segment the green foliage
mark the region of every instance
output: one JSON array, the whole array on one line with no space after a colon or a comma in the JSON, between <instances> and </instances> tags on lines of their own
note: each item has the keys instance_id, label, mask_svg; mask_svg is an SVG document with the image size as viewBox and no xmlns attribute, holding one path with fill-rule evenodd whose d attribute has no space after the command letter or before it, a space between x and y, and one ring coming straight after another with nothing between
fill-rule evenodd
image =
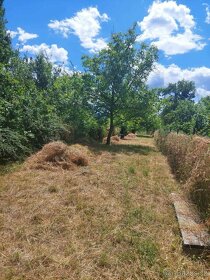
<instances>
[{"instance_id":1,"label":"green foliage","mask_svg":"<svg viewBox=\"0 0 210 280\"><path fill-rule=\"evenodd\" d=\"M188 100L182 100L180 101L179 101L175 109L173 110L169 104L169 106L164 108L162 115L162 118L166 129L175 131L179 132L181 131L190 134L194 133L193 132L195 120L194 122L195 108L195 106L193 102Z\"/></svg>"},{"instance_id":2,"label":"green foliage","mask_svg":"<svg viewBox=\"0 0 210 280\"><path fill-rule=\"evenodd\" d=\"M21 135L16 132L9 129L0 129L0 162L10 161L15 160L22 158L27 154L29 154L29 150L27 146L27 138Z\"/></svg>"},{"instance_id":3,"label":"green foliage","mask_svg":"<svg viewBox=\"0 0 210 280\"><path fill-rule=\"evenodd\" d=\"M210 96L208 96L206 97L201 99L197 105L196 104L196 109L195 126L195 133L210 137Z\"/></svg>"},{"instance_id":4,"label":"green foliage","mask_svg":"<svg viewBox=\"0 0 210 280\"><path fill-rule=\"evenodd\" d=\"M201 101L197 104L194 103L193 99L195 96L195 92L196 90L194 82L182 80L174 84L170 84L167 88L162 90L163 96L166 96L163 102L163 109L161 113L161 117L163 122L164 128L169 131L183 132L189 134L209 135L209 119L208 110L204 103L206 101Z\"/></svg>"},{"instance_id":5,"label":"green foliage","mask_svg":"<svg viewBox=\"0 0 210 280\"><path fill-rule=\"evenodd\" d=\"M92 103L95 111L100 117L105 116L105 118L110 120L110 124L109 133L107 139L107 144L110 144L110 138L114 130L114 124L115 118L126 111L127 114L134 110L134 103L137 108L136 101L140 101L139 108L141 103L141 91L144 87L147 78L153 67L154 62L157 60L157 49L153 46L149 47L143 43L140 47L136 46L136 38L135 27L132 27L126 34L121 33L113 34L108 47L92 57L83 56L83 64L87 72L86 77L87 84L89 85L88 89L90 101Z\"/></svg>"},{"instance_id":6,"label":"green foliage","mask_svg":"<svg viewBox=\"0 0 210 280\"><path fill-rule=\"evenodd\" d=\"M52 89L54 84L60 73L60 69L54 67L43 53L38 54L34 59L25 57L21 58L18 52L13 51L11 47L10 38L5 28L4 9L2 0L0 2L0 90L0 152L1 160L14 160L24 156L29 150L40 147L44 144L52 140L57 140L66 135L66 127L63 123L63 119L59 114L52 98Z\"/></svg>"},{"instance_id":7,"label":"green foliage","mask_svg":"<svg viewBox=\"0 0 210 280\"><path fill-rule=\"evenodd\" d=\"M129 166L128 171L130 174L135 174L136 172L135 168L133 166Z\"/></svg>"},{"instance_id":8,"label":"green foliage","mask_svg":"<svg viewBox=\"0 0 210 280\"><path fill-rule=\"evenodd\" d=\"M202 100L196 105L192 102L195 92L194 83L182 80L176 84L171 84L163 91L164 97L162 113L160 119L160 100L156 90L149 90L146 85L147 77L152 70L157 57L157 49L153 46L148 46L144 44L137 44L135 26L124 33L113 34L107 48L90 57L83 57L84 73L74 73L70 74L62 73L61 68L52 64L45 53L39 53L35 58L21 57L18 51L14 51L11 46L10 37L5 27L6 22L3 0L0 0L0 140L0 152L1 160L13 160L24 156L30 150L39 148L46 143L53 140L63 140L69 143L78 139L91 138L101 142L107 131L107 125L110 125L107 140L108 145L114 130L117 134L120 130L124 134L130 131L134 132L145 129L149 134L161 126L161 122L170 130L184 131L188 133L198 133L204 135L209 135L210 106L208 98Z\"/></svg>"},{"instance_id":9,"label":"green foliage","mask_svg":"<svg viewBox=\"0 0 210 280\"><path fill-rule=\"evenodd\" d=\"M184 100L192 100L195 96L196 89L195 84L195 83L191 81L182 80L175 83L169 83L168 87L163 90L163 94L166 96L169 96L169 100L173 105L175 109L179 101Z\"/></svg>"},{"instance_id":10,"label":"green foliage","mask_svg":"<svg viewBox=\"0 0 210 280\"><path fill-rule=\"evenodd\" d=\"M137 253L140 255L140 259L141 259L145 262L150 266L154 265L159 254L159 249L157 245L151 240L148 239L140 242L136 244L137 249Z\"/></svg>"},{"instance_id":11,"label":"green foliage","mask_svg":"<svg viewBox=\"0 0 210 280\"><path fill-rule=\"evenodd\" d=\"M50 63L47 57L44 53L39 53L34 60L31 60L29 65L30 65L32 73L32 76L38 90L46 90L52 87L53 83L55 79L59 73L60 72L59 68L57 69L53 68L53 67L52 63Z\"/></svg>"},{"instance_id":12,"label":"green foliage","mask_svg":"<svg viewBox=\"0 0 210 280\"><path fill-rule=\"evenodd\" d=\"M2 64L4 65L8 63L10 58L12 54L11 42L10 37L6 30L5 25L7 23L4 17L5 15L5 10L3 6L3 0L0 0L0 65Z\"/></svg>"},{"instance_id":13,"label":"green foliage","mask_svg":"<svg viewBox=\"0 0 210 280\"><path fill-rule=\"evenodd\" d=\"M82 137L91 136L96 139L97 137L97 132L100 126L100 122L98 122L91 105L89 104L87 95L85 91L85 80L81 74L76 73L71 76L65 75L58 77L55 81L51 93L51 100L56 111L57 115L59 115L63 123L68 124L72 129L74 140Z\"/></svg>"}]
</instances>

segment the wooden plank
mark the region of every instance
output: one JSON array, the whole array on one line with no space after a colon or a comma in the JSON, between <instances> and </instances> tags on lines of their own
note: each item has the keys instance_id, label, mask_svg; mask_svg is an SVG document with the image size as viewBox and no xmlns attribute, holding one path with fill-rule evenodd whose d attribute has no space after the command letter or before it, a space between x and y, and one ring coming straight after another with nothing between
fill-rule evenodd
<instances>
[{"instance_id":1,"label":"wooden plank","mask_svg":"<svg viewBox=\"0 0 210 280\"><path fill-rule=\"evenodd\" d=\"M203 225L196 211L195 212L195 207L185 199L180 196L179 194L173 193L170 196L173 202L177 218L178 219L179 225L184 247L199 249L209 249L210 247L210 236L209 236L207 228Z\"/></svg>"}]
</instances>

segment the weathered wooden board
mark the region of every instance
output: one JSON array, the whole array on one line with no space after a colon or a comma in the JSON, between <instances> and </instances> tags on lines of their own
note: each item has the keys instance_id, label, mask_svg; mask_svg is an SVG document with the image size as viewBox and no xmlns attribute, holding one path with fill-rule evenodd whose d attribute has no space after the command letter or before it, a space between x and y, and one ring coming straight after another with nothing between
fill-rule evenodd
<instances>
[{"instance_id":1,"label":"weathered wooden board","mask_svg":"<svg viewBox=\"0 0 210 280\"><path fill-rule=\"evenodd\" d=\"M182 198L179 194L173 193L170 196L173 202L179 224L180 229L183 241L183 246L185 247L199 249L209 249L210 247L210 236L209 236L207 228L203 225L193 205L188 202L187 200Z\"/></svg>"}]
</instances>

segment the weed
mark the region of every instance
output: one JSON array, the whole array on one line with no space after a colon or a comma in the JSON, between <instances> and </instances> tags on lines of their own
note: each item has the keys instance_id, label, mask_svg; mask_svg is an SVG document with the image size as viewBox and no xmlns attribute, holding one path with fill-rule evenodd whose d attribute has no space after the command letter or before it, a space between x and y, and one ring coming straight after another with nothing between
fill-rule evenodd
<instances>
[{"instance_id":1,"label":"weed","mask_svg":"<svg viewBox=\"0 0 210 280\"><path fill-rule=\"evenodd\" d=\"M155 262L157 257L159 254L158 246L152 241L149 238L148 240L144 240L139 242L136 242L135 247L137 252L142 260L144 261L150 266L154 265Z\"/></svg>"},{"instance_id":2,"label":"weed","mask_svg":"<svg viewBox=\"0 0 210 280\"><path fill-rule=\"evenodd\" d=\"M135 174L136 172L135 168L132 166L131 165L128 169L128 172L131 174Z\"/></svg>"},{"instance_id":3,"label":"weed","mask_svg":"<svg viewBox=\"0 0 210 280\"><path fill-rule=\"evenodd\" d=\"M107 253L103 252L100 256L98 260L98 266L101 267L109 267L110 265L110 261L108 256Z\"/></svg>"},{"instance_id":4,"label":"weed","mask_svg":"<svg viewBox=\"0 0 210 280\"><path fill-rule=\"evenodd\" d=\"M119 256L119 258L121 262L130 263L135 262L137 258L137 256L134 250L129 248L130 249L124 249L124 250Z\"/></svg>"},{"instance_id":5,"label":"weed","mask_svg":"<svg viewBox=\"0 0 210 280\"><path fill-rule=\"evenodd\" d=\"M144 169L143 168L142 173L144 177L148 177L149 175L149 170L148 169Z\"/></svg>"}]
</instances>

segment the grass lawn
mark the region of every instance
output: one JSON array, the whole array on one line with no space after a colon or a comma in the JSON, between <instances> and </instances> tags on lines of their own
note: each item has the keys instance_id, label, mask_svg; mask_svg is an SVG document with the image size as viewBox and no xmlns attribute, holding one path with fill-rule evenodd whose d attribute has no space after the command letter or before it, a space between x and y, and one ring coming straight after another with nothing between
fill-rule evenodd
<instances>
[{"instance_id":1,"label":"grass lawn","mask_svg":"<svg viewBox=\"0 0 210 280\"><path fill-rule=\"evenodd\" d=\"M110 147L103 145L89 147L90 151L89 166L79 167L72 171L59 170L55 171L39 170L25 170L20 167L16 170L2 172L0 176L0 279L56 279L87 280L108 279L112 280L147 279L207 279L208 261L187 256L182 251L181 240L178 226L169 197L170 192L182 190L171 174L165 157L156 150L152 138L139 138L131 140L122 140L117 144Z\"/></svg>"}]
</instances>

